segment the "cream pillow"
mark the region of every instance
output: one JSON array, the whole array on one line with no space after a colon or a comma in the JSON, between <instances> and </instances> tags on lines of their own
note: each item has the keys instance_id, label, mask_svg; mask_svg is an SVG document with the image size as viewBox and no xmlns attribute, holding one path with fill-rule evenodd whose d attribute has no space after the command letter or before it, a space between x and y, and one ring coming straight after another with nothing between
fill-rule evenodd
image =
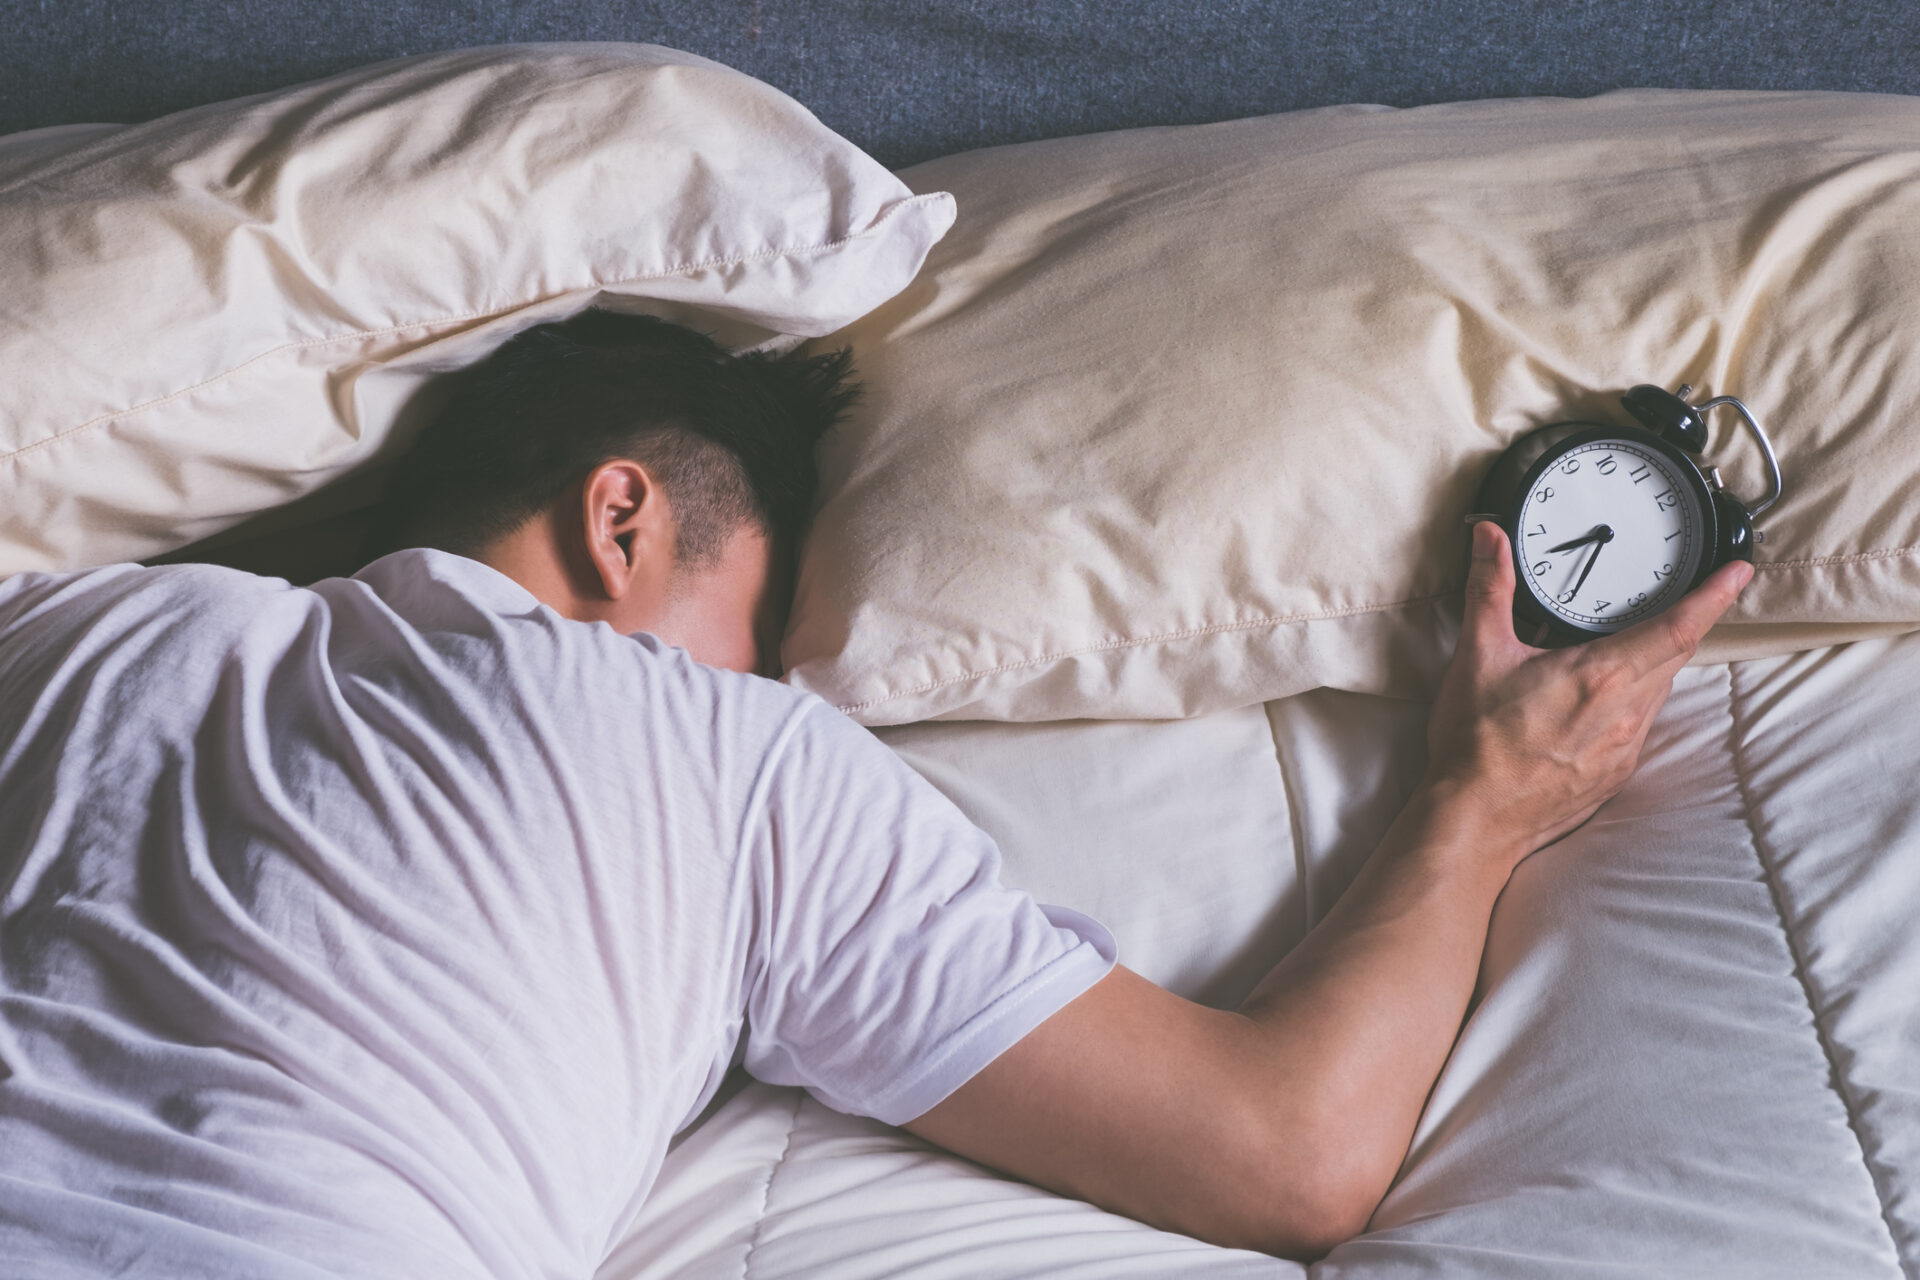
<instances>
[{"instance_id":1,"label":"cream pillow","mask_svg":"<svg viewBox=\"0 0 1920 1280\"><path fill-rule=\"evenodd\" d=\"M954 192L961 220L908 291L846 331L869 390L863 409L827 446L824 505L808 547L786 658L793 679L873 725L942 718L1183 717L1327 686L1372 693L1421 694L1451 649L1467 541L1460 520L1498 451L1535 424L1596 413L1626 422L1614 397L1639 381L1744 397L1772 431L1786 479L1785 499L1763 517L1758 580L1709 646L1715 661L1920 625L1920 294L1920 99L1867 95L1629 92L1588 100L1499 101L1412 109L1337 108L1208 126L1146 130L1012 146L930 162L902 175L917 190ZM1716 416L1708 454L1740 495L1764 491L1758 459L1730 416Z\"/></svg>"},{"instance_id":2,"label":"cream pillow","mask_svg":"<svg viewBox=\"0 0 1920 1280\"><path fill-rule=\"evenodd\" d=\"M313 490L366 460L426 405L415 394L430 374L476 361L521 327L601 303L689 321L740 347L824 334L851 321L904 286L953 217L947 195L918 195L786 96L746 76L693 56L645 45L507 46L388 63L278 93L202 108L143 125L43 131L0 141L0 574L140 558L180 546Z\"/></svg>"}]
</instances>

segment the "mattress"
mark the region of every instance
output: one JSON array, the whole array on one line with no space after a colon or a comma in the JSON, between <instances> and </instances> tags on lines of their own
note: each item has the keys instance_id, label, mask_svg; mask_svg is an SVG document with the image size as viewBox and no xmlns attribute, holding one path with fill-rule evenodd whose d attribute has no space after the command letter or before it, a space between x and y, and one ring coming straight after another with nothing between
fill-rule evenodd
<instances>
[{"instance_id":1,"label":"mattress","mask_svg":"<svg viewBox=\"0 0 1920 1280\"><path fill-rule=\"evenodd\" d=\"M1892 1277L1920 1275L1920 833L1920 634L1682 672L1631 785L1580 830L1521 864L1496 909L1473 1008L1396 1181L1365 1233L1309 1269L1323 1277L1674 1275ZM1002 843L1008 880L1105 920L1119 939L1122 961L1181 993L1231 1005L1337 898L1416 780L1423 763L1423 706L1326 690L1183 722L931 723L880 731L885 740ZM773 1280L777 1277L1293 1276L1309 1268L1167 1234L998 1176L881 1124L835 1114L802 1093L743 1081L675 1145L657 1185L599 1272L599 1280Z\"/></svg>"}]
</instances>

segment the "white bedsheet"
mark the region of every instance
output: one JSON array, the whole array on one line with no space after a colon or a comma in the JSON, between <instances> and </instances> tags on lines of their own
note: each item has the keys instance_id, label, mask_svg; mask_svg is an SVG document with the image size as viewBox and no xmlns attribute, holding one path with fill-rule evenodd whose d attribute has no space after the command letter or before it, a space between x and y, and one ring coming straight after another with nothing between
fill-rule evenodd
<instances>
[{"instance_id":1,"label":"white bedsheet","mask_svg":"<svg viewBox=\"0 0 1920 1280\"><path fill-rule=\"evenodd\" d=\"M1321 1277L1675 1275L1893 1278L1920 1274L1920 692L1920 635L1683 673L1630 788L1578 833L1522 864L1495 913L1477 1006L1426 1110L1402 1174L1366 1233L1311 1269ZM1119 939L1122 961L1196 998L1233 1002L1340 892L1418 775L1423 707L1324 691L1186 722L910 725L883 736L1002 841L1010 880L1106 920ZM879 1124L838 1116L791 1092L750 1084L682 1142L600 1280L686 1278L1300 1275L1295 1265L1199 1245L991 1175Z\"/></svg>"}]
</instances>

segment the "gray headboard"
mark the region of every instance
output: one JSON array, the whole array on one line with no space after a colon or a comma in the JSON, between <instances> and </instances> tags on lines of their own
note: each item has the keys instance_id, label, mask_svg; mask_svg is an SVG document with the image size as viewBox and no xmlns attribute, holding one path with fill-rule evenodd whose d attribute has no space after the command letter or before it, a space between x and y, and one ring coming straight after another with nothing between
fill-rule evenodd
<instances>
[{"instance_id":1,"label":"gray headboard","mask_svg":"<svg viewBox=\"0 0 1920 1280\"><path fill-rule=\"evenodd\" d=\"M1124 0L448 0L0 0L0 133L78 121L145 119L195 104L270 89L385 58L472 45L551 40L629 40L665 44L709 56L780 86L883 161L896 166L979 145L1141 125L1202 122L1342 102L1416 103L1525 95L1587 95L1619 87L1813 88L1920 93L1920 2L1904 0Z\"/></svg>"}]
</instances>

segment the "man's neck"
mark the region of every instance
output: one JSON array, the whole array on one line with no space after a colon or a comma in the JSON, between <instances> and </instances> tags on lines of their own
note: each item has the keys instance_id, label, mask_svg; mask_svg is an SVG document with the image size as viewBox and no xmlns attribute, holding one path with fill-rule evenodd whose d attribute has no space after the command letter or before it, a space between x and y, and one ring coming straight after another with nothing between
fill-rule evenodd
<instances>
[{"instance_id":1,"label":"man's neck","mask_svg":"<svg viewBox=\"0 0 1920 1280\"><path fill-rule=\"evenodd\" d=\"M542 603L563 616L582 621L604 620L606 608L594 609L593 602L584 596L568 567L562 544L549 516L542 514L486 544L470 557L512 579Z\"/></svg>"}]
</instances>

